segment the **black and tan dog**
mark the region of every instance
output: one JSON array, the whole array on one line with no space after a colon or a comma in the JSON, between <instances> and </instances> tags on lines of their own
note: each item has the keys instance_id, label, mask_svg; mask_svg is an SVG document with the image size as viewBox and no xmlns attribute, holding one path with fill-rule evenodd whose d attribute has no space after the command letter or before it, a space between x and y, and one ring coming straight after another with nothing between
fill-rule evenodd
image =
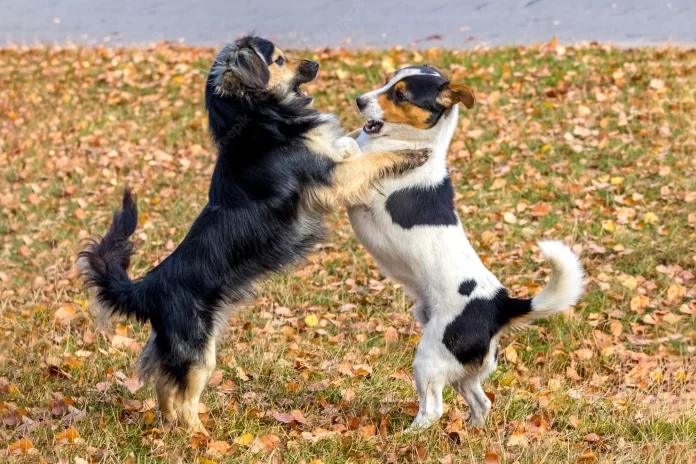
<instances>
[{"instance_id":1,"label":"black and tan dog","mask_svg":"<svg viewBox=\"0 0 696 464\"><path fill-rule=\"evenodd\" d=\"M343 158L346 151L358 150L355 140L343 138L337 120L310 107L312 100L299 87L317 77L317 62L288 59L272 42L256 37L246 37L224 48L216 58L206 83L206 104L209 115L210 130L219 152L209 191L209 201L178 248L159 265L140 278L132 281L127 272L133 247L129 239L137 225L136 203L128 190L124 193L122 210L115 213L110 230L100 241L95 241L79 254L78 263L89 287L95 288L97 305L108 315L124 315L151 322L153 331L140 359L141 377L154 380L163 419L196 431L205 431L197 415L199 398L215 366L216 338L228 317L228 309L251 297L253 284L270 272L279 271L307 256L323 234L322 217L327 210L342 205L363 204L374 182L386 176L397 175L426 163L429 151L421 150L373 153L357 158Z\"/></svg>"}]
</instances>

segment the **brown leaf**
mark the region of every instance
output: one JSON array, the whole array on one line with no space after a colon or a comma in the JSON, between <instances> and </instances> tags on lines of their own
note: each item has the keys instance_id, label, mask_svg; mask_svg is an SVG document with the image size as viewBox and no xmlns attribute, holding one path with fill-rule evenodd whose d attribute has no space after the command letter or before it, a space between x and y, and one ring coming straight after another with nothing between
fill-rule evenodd
<instances>
[{"instance_id":1,"label":"brown leaf","mask_svg":"<svg viewBox=\"0 0 696 464\"><path fill-rule=\"evenodd\" d=\"M65 304L60 307L54 314L54 318L57 324L61 326L68 325L76 315L76 310L74 305L70 304Z\"/></svg>"},{"instance_id":2,"label":"brown leaf","mask_svg":"<svg viewBox=\"0 0 696 464\"><path fill-rule=\"evenodd\" d=\"M211 376L208 382L208 385L213 386L217 386L221 384L223 379L223 374L222 370L216 369Z\"/></svg>"},{"instance_id":3,"label":"brown leaf","mask_svg":"<svg viewBox=\"0 0 696 464\"><path fill-rule=\"evenodd\" d=\"M273 410L269 413L278 421L287 424L289 424L296 421L296 419L293 415L286 413L282 413L278 411L274 410Z\"/></svg>"},{"instance_id":4,"label":"brown leaf","mask_svg":"<svg viewBox=\"0 0 696 464\"><path fill-rule=\"evenodd\" d=\"M508 345L504 351L506 360L512 364L516 364L518 361L518 356L516 351L513 345Z\"/></svg>"},{"instance_id":5,"label":"brown leaf","mask_svg":"<svg viewBox=\"0 0 696 464\"><path fill-rule=\"evenodd\" d=\"M252 443L249 449L252 453L257 453L263 451L267 453L272 451L278 447L280 443L280 438L273 434L269 434L255 439Z\"/></svg>"},{"instance_id":6,"label":"brown leaf","mask_svg":"<svg viewBox=\"0 0 696 464\"><path fill-rule=\"evenodd\" d=\"M384 333L385 344L386 343L397 343L399 340L399 335L397 330L393 327L389 327Z\"/></svg>"},{"instance_id":7,"label":"brown leaf","mask_svg":"<svg viewBox=\"0 0 696 464\"><path fill-rule=\"evenodd\" d=\"M620 336L623 330L623 326L621 322L617 320L612 320L610 323L610 327L611 333L615 336Z\"/></svg>"},{"instance_id":8,"label":"brown leaf","mask_svg":"<svg viewBox=\"0 0 696 464\"><path fill-rule=\"evenodd\" d=\"M598 461L596 456L591 449L588 448L578 457L577 462L594 462Z\"/></svg>"},{"instance_id":9,"label":"brown leaf","mask_svg":"<svg viewBox=\"0 0 696 464\"><path fill-rule=\"evenodd\" d=\"M514 432L514 433L510 435L509 440L508 438L507 446L526 446L528 442L527 438L524 432Z\"/></svg>"},{"instance_id":10,"label":"brown leaf","mask_svg":"<svg viewBox=\"0 0 696 464\"><path fill-rule=\"evenodd\" d=\"M587 348L582 348L575 351L575 354L579 360L588 360L592 358L594 354L593 351Z\"/></svg>"},{"instance_id":11,"label":"brown leaf","mask_svg":"<svg viewBox=\"0 0 696 464\"><path fill-rule=\"evenodd\" d=\"M207 446L208 452L213 454L218 453L225 455L229 453L232 447L228 442L220 440L213 440L208 442Z\"/></svg>"},{"instance_id":12,"label":"brown leaf","mask_svg":"<svg viewBox=\"0 0 696 464\"><path fill-rule=\"evenodd\" d=\"M402 380L410 384L411 384L412 380L411 376L405 372L400 370L396 371L390 375L390 379L391 378Z\"/></svg>"},{"instance_id":13,"label":"brown leaf","mask_svg":"<svg viewBox=\"0 0 696 464\"><path fill-rule=\"evenodd\" d=\"M143 387L144 383L140 378L132 378L125 381L124 380L124 384L131 394L136 393L139 389Z\"/></svg>"},{"instance_id":14,"label":"brown leaf","mask_svg":"<svg viewBox=\"0 0 696 464\"><path fill-rule=\"evenodd\" d=\"M500 457L499 455L496 451L490 450L486 452L485 459L485 464L500 464Z\"/></svg>"},{"instance_id":15,"label":"brown leaf","mask_svg":"<svg viewBox=\"0 0 696 464\"><path fill-rule=\"evenodd\" d=\"M375 436L377 433L377 429L375 425L369 424L371 425L367 425L360 428L360 434L363 438L367 438Z\"/></svg>"}]
</instances>

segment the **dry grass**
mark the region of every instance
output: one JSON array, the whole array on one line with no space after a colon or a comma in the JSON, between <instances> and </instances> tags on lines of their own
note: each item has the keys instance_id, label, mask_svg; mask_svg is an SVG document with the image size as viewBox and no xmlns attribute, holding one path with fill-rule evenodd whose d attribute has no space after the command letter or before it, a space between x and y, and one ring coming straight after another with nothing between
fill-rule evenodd
<instances>
[{"instance_id":1,"label":"dry grass","mask_svg":"<svg viewBox=\"0 0 696 464\"><path fill-rule=\"evenodd\" d=\"M202 103L203 83L214 50L161 46L140 50L44 49L0 50L0 445L0 460L140 462L379 462L484 462L552 463L564 462L693 463L696 458L695 366L696 336L696 127L696 51L672 49L616 50L595 45L574 49L548 44L530 48L463 51L320 52L321 80L307 88L320 109L337 113L348 129L360 124L351 99L381 83L383 73L408 63L431 62L476 90L480 105L463 115L451 149L451 172L457 191L457 206L472 243L514 296L533 296L543 284L546 273L534 244L540 238L564 239L581 251L587 274L587 294L575 310L503 339L500 368L484 387L496 397L486 431L463 430L468 408L450 388L446 392L447 415L436 425L418 436L400 436L418 407L410 370L419 331L408 312L410 304L396 284L384 279L352 235L344 211L330 216L330 235L304 267L261 285L258 300L233 318L220 343L217 374L203 396L209 411L201 411L215 442L161 430L151 388L137 385L133 365L149 329L120 320L103 332L96 329L73 265L80 239L104 232L126 181L139 193L142 216L135 238L138 250L131 273L138 277L172 250L204 203L214 159Z\"/></svg>"}]
</instances>

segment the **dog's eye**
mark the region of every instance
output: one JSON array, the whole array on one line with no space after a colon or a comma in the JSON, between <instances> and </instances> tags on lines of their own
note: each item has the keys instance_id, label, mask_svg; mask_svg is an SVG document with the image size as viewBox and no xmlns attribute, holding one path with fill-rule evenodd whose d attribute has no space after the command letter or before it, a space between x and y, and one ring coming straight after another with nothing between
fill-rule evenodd
<instances>
[{"instance_id":1,"label":"dog's eye","mask_svg":"<svg viewBox=\"0 0 696 464\"><path fill-rule=\"evenodd\" d=\"M285 62L285 60L283 56L278 56L274 63L278 65L278 66L282 66Z\"/></svg>"},{"instance_id":2,"label":"dog's eye","mask_svg":"<svg viewBox=\"0 0 696 464\"><path fill-rule=\"evenodd\" d=\"M399 90L399 91L396 92L395 96L397 101L402 102L406 100L406 98L403 92Z\"/></svg>"}]
</instances>

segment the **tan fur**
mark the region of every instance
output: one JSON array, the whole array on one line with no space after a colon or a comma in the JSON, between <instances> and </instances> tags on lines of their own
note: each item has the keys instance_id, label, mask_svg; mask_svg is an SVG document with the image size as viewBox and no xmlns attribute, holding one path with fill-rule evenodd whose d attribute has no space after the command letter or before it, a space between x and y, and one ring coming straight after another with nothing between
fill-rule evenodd
<instances>
[{"instance_id":1,"label":"tan fur","mask_svg":"<svg viewBox=\"0 0 696 464\"><path fill-rule=\"evenodd\" d=\"M272 56L272 63L268 66L270 77L267 87L269 89L276 87L279 87L284 90L287 90L293 79L301 60L291 60L286 58L280 49L276 48ZM285 58L285 62L280 66L274 62L279 56L283 56Z\"/></svg>"},{"instance_id":2,"label":"tan fur","mask_svg":"<svg viewBox=\"0 0 696 464\"><path fill-rule=\"evenodd\" d=\"M155 386L163 422L167 424L174 424L174 423L190 431L208 434L198 416L198 407L201 395L216 365L216 340L211 337L205 350L202 364L191 366L187 378L185 390L180 389L166 377L159 375Z\"/></svg>"},{"instance_id":3,"label":"tan fur","mask_svg":"<svg viewBox=\"0 0 696 464\"><path fill-rule=\"evenodd\" d=\"M377 97L378 103L383 112L383 121L396 124L406 124L419 129L426 129L430 127L427 122L431 115L431 113L415 105L406 101L397 103L393 100L389 99L385 92ZM395 91L406 91L406 83L400 82L395 85Z\"/></svg>"},{"instance_id":4,"label":"tan fur","mask_svg":"<svg viewBox=\"0 0 696 464\"><path fill-rule=\"evenodd\" d=\"M309 149L316 153L320 153L329 157L335 161L341 161L344 157L342 151L336 146L336 142L341 136L343 132L337 120L332 115L330 119L327 115L327 121L319 126L309 131L306 136L306 144Z\"/></svg>"},{"instance_id":5,"label":"tan fur","mask_svg":"<svg viewBox=\"0 0 696 464\"><path fill-rule=\"evenodd\" d=\"M449 107L461 102L468 109L472 109L476 101L473 91L468 86L455 83L449 83L448 87L441 92L437 100L442 106Z\"/></svg>"},{"instance_id":6,"label":"tan fur","mask_svg":"<svg viewBox=\"0 0 696 464\"><path fill-rule=\"evenodd\" d=\"M397 175L421 165L427 160L428 152L424 150L403 150L398 152L375 152L359 157L346 159L338 162L334 170L331 181L331 185L315 188L309 192L307 200L311 206L329 210L342 205L352 206L362 204L366 204L369 200L369 195L374 183L380 179L389 175Z\"/></svg>"}]
</instances>

